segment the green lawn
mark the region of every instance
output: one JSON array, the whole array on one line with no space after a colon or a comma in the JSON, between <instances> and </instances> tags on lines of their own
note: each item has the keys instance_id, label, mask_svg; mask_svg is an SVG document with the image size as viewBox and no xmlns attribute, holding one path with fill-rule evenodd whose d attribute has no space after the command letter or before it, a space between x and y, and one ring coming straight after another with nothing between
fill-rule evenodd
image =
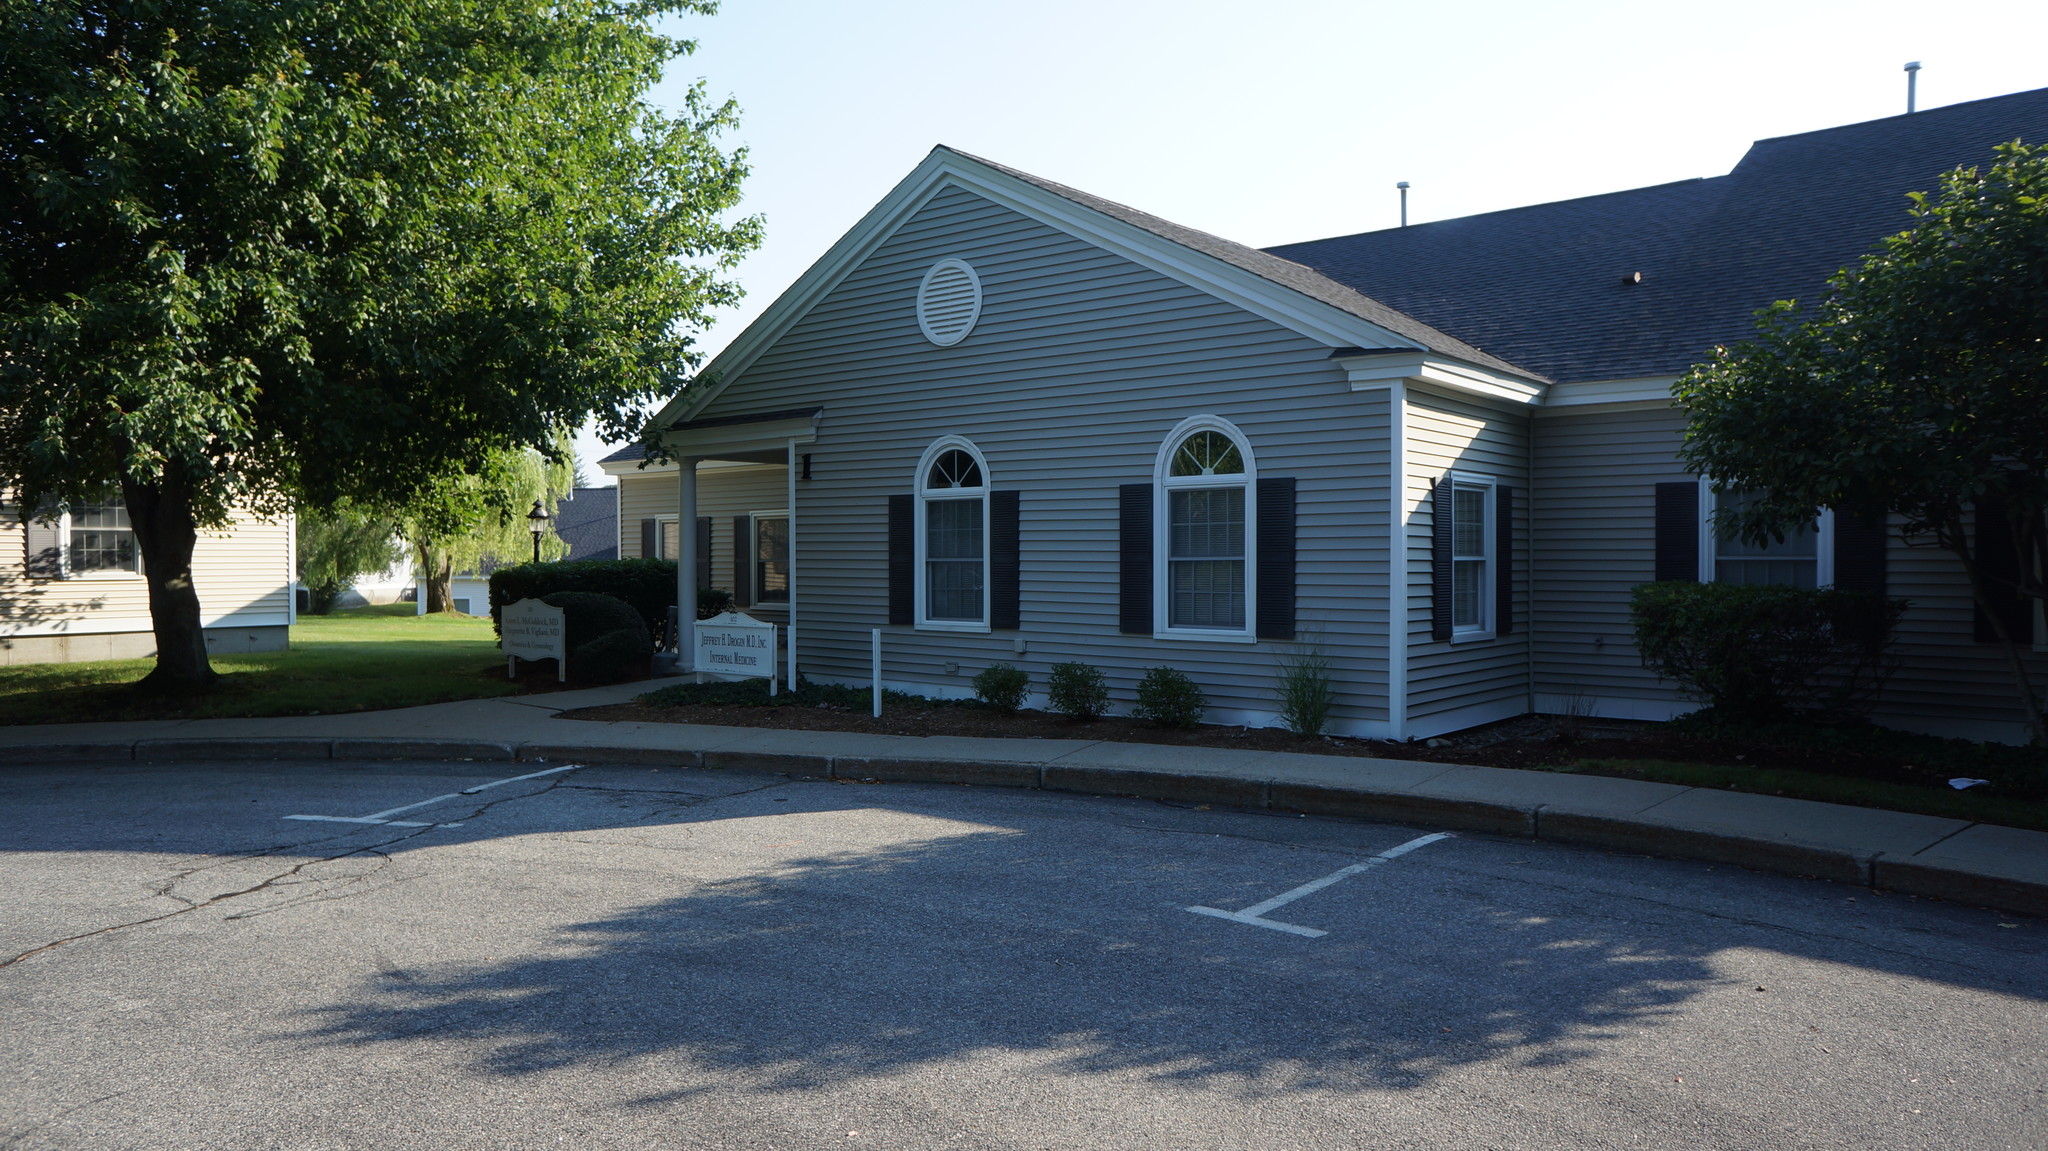
<instances>
[{"instance_id":1,"label":"green lawn","mask_svg":"<svg viewBox=\"0 0 2048 1151\"><path fill-rule=\"evenodd\" d=\"M0 725L145 719L328 714L506 695L522 689L507 679L489 619L454 615L416 616L412 604L398 604L341 611L326 617L303 617L292 631L289 651L216 658L213 665L225 678L220 690L196 701L139 698L126 687L148 674L153 659L0 667Z\"/></svg>"}]
</instances>

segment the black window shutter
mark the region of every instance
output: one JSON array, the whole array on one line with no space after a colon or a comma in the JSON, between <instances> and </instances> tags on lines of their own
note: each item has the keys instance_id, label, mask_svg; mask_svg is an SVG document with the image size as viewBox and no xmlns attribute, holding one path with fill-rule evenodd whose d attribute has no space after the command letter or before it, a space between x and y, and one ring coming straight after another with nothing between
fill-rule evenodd
<instances>
[{"instance_id":1,"label":"black window shutter","mask_svg":"<svg viewBox=\"0 0 2048 1151\"><path fill-rule=\"evenodd\" d=\"M696 546L695 565L697 576L697 584L700 590L712 587L713 576L712 551L713 529L713 518L708 516L701 516L696 519L695 529L696 535Z\"/></svg>"},{"instance_id":2,"label":"black window shutter","mask_svg":"<svg viewBox=\"0 0 2048 1151\"><path fill-rule=\"evenodd\" d=\"M640 521L641 536L640 551L641 558L660 558L660 525L657 519L647 518Z\"/></svg>"},{"instance_id":3,"label":"black window shutter","mask_svg":"<svg viewBox=\"0 0 2048 1151\"><path fill-rule=\"evenodd\" d=\"M1675 580L1697 582L1699 578L1701 521L1699 484L1695 480L1655 484L1654 541L1654 581Z\"/></svg>"},{"instance_id":4,"label":"black window shutter","mask_svg":"<svg viewBox=\"0 0 2048 1151\"><path fill-rule=\"evenodd\" d=\"M733 516L733 573L735 602L740 605L751 605L753 601L752 576L752 532L751 516Z\"/></svg>"},{"instance_id":5,"label":"black window shutter","mask_svg":"<svg viewBox=\"0 0 2048 1151\"><path fill-rule=\"evenodd\" d=\"M2033 639L2033 603L2015 591L2020 581L2022 570L2017 546L2007 517L2003 498L1987 496L1976 501L1974 553L1980 577L2000 619L2015 643L2030 643ZM1973 605L1973 631L1976 642L1997 642L1997 633L1981 605Z\"/></svg>"},{"instance_id":6,"label":"black window shutter","mask_svg":"<svg viewBox=\"0 0 2048 1151\"><path fill-rule=\"evenodd\" d=\"M1020 493L1016 491L992 491L988 496L990 554L989 558L990 624L992 629L1015 630L1021 627Z\"/></svg>"},{"instance_id":7,"label":"black window shutter","mask_svg":"<svg viewBox=\"0 0 2048 1151\"><path fill-rule=\"evenodd\" d=\"M888 496L887 561L888 589L888 622L892 625L911 625L914 621L913 611L914 591L914 497L908 493Z\"/></svg>"},{"instance_id":8,"label":"black window shutter","mask_svg":"<svg viewBox=\"0 0 2048 1151\"><path fill-rule=\"evenodd\" d=\"M1293 639L1296 628L1296 479L1292 477L1261 478L1257 481L1256 508L1256 544L1257 600L1255 612L1255 635L1262 639Z\"/></svg>"},{"instance_id":9,"label":"black window shutter","mask_svg":"<svg viewBox=\"0 0 2048 1151\"><path fill-rule=\"evenodd\" d=\"M1154 576L1153 569L1154 545L1152 525L1153 513L1153 486L1150 482L1119 485L1119 630L1126 634L1151 635L1154 630L1153 607Z\"/></svg>"},{"instance_id":10,"label":"black window shutter","mask_svg":"<svg viewBox=\"0 0 2048 1151\"><path fill-rule=\"evenodd\" d=\"M1438 641L1450 640L1453 632L1453 519L1454 515L1453 482L1448 475L1434 482L1432 496L1431 576L1431 638Z\"/></svg>"},{"instance_id":11,"label":"black window shutter","mask_svg":"<svg viewBox=\"0 0 2048 1151\"><path fill-rule=\"evenodd\" d=\"M1862 514L1837 509L1834 518L1834 587L1844 590L1886 593L1888 583L1885 518L1882 512Z\"/></svg>"},{"instance_id":12,"label":"black window shutter","mask_svg":"<svg viewBox=\"0 0 2048 1151\"><path fill-rule=\"evenodd\" d=\"M1514 590L1514 488L1504 485L1495 487L1496 506L1495 515L1495 630L1498 635L1512 634L1515 629L1513 606Z\"/></svg>"}]
</instances>

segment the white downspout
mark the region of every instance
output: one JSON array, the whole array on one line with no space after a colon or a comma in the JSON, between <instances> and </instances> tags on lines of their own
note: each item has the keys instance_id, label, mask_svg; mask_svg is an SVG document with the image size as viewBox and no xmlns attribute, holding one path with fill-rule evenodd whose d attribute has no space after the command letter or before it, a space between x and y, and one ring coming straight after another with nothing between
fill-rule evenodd
<instances>
[{"instance_id":1,"label":"white downspout","mask_svg":"<svg viewBox=\"0 0 2048 1151\"><path fill-rule=\"evenodd\" d=\"M1390 506L1389 539L1387 708L1390 739L1401 740L1408 738L1408 594L1409 590L1408 551L1407 450L1405 433L1406 407L1406 381L1394 380L1389 387L1389 484Z\"/></svg>"}]
</instances>

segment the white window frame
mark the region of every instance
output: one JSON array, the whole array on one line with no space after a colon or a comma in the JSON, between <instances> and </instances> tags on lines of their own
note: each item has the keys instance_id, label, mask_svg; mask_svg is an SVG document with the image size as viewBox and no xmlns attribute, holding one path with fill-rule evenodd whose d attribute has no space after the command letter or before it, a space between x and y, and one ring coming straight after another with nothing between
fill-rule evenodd
<instances>
[{"instance_id":1,"label":"white window frame","mask_svg":"<svg viewBox=\"0 0 2048 1151\"><path fill-rule=\"evenodd\" d=\"M920 458L914 478L914 627L918 630L947 632L986 633L990 631L990 525L988 495L991 485L991 475L986 456L965 436L948 434L932 442ZM981 505L982 544L981 548L982 580L982 600L979 620L933 619L928 616L929 594L927 575L927 503L932 500L961 500L978 499ZM926 486L930 470L941 456L949 450L961 450L973 457L980 471L982 486L978 489L953 488L933 489Z\"/></svg>"},{"instance_id":2,"label":"white window frame","mask_svg":"<svg viewBox=\"0 0 2048 1151\"><path fill-rule=\"evenodd\" d=\"M786 591L781 599L763 600L762 595L762 572L759 555L760 547L760 530L763 520L790 520L790 512L786 509L749 512L749 585L752 592L755 607L764 606L773 609L785 608L792 599ZM793 554L787 559L793 572Z\"/></svg>"},{"instance_id":3,"label":"white window frame","mask_svg":"<svg viewBox=\"0 0 2048 1151\"><path fill-rule=\"evenodd\" d=\"M138 580L143 577L141 552L138 537L135 548L135 567L131 569L98 569L90 571L75 571L72 564L72 543L73 521L72 511L68 503L56 521L59 543L59 579L89 581L125 581ZM135 533L132 525L127 531L132 537Z\"/></svg>"},{"instance_id":4,"label":"white window frame","mask_svg":"<svg viewBox=\"0 0 2048 1151\"><path fill-rule=\"evenodd\" d=\"M1715 515L1718 508L1718 497L1710 482L1703 477L1699 480L1701 516L1699 555L1699 581L1703 583L1717 582L1718 566L1718 532L1715 522ZM1835 515L1832 508L1822 508L1816 519L1815 546L1815 588L1832 588L1834 581L1834 545Z\"/></svg>"},{"instance_id":5,"label":"white window frame","mask_svg":"<svg viewBox=\"0 0 2048 1151\"><path fill-rule=\"evenodd\" d=\"M1247 436L1229 420L1203 413L1180 421L1163 440L1155 458L1153 490L1153 584L1154 638L1161 640L1257 643L1254 630L1257 607L1256 460ZM1239 629L1173 626L1171 616L1169 537L1170 533L1170 492L1182 490L1222 488L1240 486L1244 489L1244 548L1245 582L1243 623ZM1186 439L1205 430L1226 435L1236 446L1245 467L1241 477L1208 476L1176 477L1170 475L1172 458Z\"/></svg>"},{"instance_id":6,"label":"white window frame","mask_svg":"<svg viewBox=\"0 0 2048 1151\"><path fill-rule=\"evenodd\" d=\"M680 515L658 515L650 518L657 519L656 544L656 555L641 558L665 559L664 538L672 526L675 530L677 535L677 550L676 561L680 562L682 549L681 544Z\"/></svg>"},{"instance_id":7,"label":"white window frame","mask_svg":"<svg viewBox=\"0 0 2048 1151\"><path fill-rule=\"evenodd\" d=\"M1474 557L1460 557L1455 549L1456 531L1455 511L1457 488L1481 489L1481 553L1477 558L1481 563L1479 590L1479 623L1469 625L1453 625L1451 642L1456 643L1496 638L1498 614L1496 600L1498 562L1497 547L1498 479L1493 476L1453 471L1445 482L1452 483L1451 505L1453 510L1452 539L1452 614L1455 621L1456 565L1463 559L1469 563Z\"/></svg>"}]
</instances>

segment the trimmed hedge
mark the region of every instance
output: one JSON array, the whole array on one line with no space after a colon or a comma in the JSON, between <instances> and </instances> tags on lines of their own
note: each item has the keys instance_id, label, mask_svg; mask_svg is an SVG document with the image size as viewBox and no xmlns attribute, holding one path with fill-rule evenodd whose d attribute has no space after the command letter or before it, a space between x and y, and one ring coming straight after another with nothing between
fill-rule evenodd
<instances>
[{"instance_id":1,"label":"trimmed hedge","mask_svg":"<svg viewBox=\"0 0 2048 1151\"><path fill-rule=\"evenodd\" d=\"M649 634L659 633L666 628L668 610L676 604L677 568L675 561L655 559L569 561L520 565L494 571L489 578L491 613L494 629L500 626L501 607L527 598L544 599L556 592L593 593L612 597L633 607Z\"/></svg>"},{"instance_id":2,"label":"trimmed hedge","mask_svg":"<svg viewBox=\"0 0 2048 1151\"><path fill-rule=\"evenodd\" d=\"M1630 606L1642 664L1729 720L1756 722L1780 720L1802 712L1854 712L1873 698L1893 670L1886 653L1908 601L1861 591L1669 581L1636 586Z\"/></svg>"},{"instance_id":3,"label":"trimmed hedge","mask_svg":"<svg viewBox=\"0 0 2048 1151\"><path fill-rule=\"evenodd\" d=\"M597 593L570 591L540 597L543 603L564 610L564 646L568 653L568 678L584 682L612 682L647 673L653 649L651 635L637 610L617 597Z\"/></svg>"}]
</instances>

